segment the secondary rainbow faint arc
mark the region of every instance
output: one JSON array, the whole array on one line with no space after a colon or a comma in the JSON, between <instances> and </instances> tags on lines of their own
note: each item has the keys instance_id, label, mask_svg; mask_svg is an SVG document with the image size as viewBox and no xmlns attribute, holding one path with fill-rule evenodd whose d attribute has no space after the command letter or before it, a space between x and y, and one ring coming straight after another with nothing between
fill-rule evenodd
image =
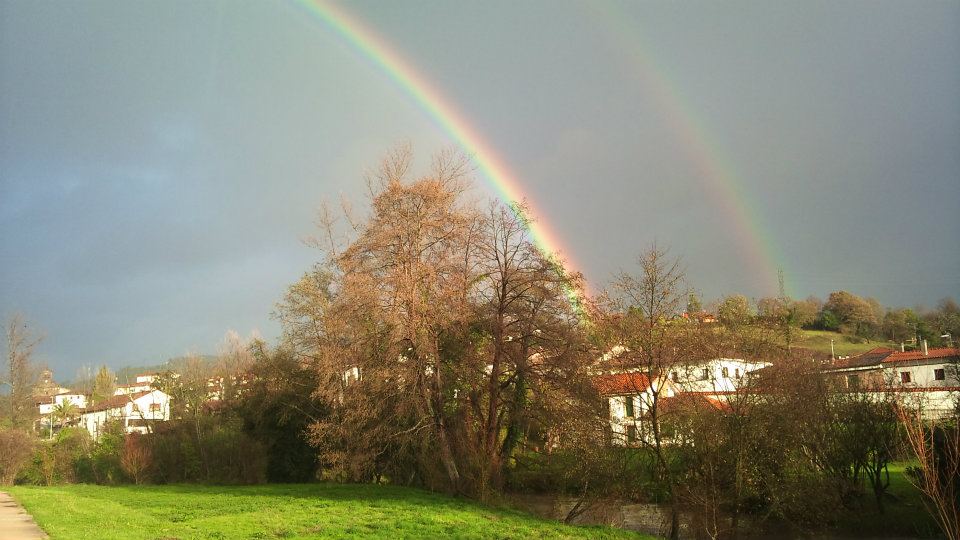
<instances>
[{"instance_id":1,"label":"secondary rainbow faint arc","mask_svg":"<svg viewBox=\"0 0 960 540\"><path fill-rule=\"evenodd\" d=\"M724 226L729 226L739 239L738 245L750 259L751 274L763 279L768 293L777 290L777 274L785 267L783 254L762 219L733 163L727 158L720 145L711 135L705 119L698 115L690 101L684 98L679 86L650 52L651 48L644 40L639 27L627 23L631 17L621 11L613 1L587 3L589 13L602 16L598 22L616 41L616 50L631 57L644 86L651 92L658 105L657 109L682 142L682 146L698 171L701 183L713 196L711 201L722 207L727 220ZM791 292L789 280L785 284L787 294Z\"/></svg>"},{"instance_id":2,"label":"secondary rainbow faint arc","mask_svg":"<svg viewBox=\"0 0 960 540\"><path fill-rule=\"evenodd\" d=\"M531 239L540 250L559 261L568 269L578 267L569 259L570 254L564 251L560 243L545 225L533 202L525 198L515 176L503 161L470 125L453 105L390 46L373 31L343 9L331 3L318 0L296 0L298 4L335 31L364 56L385 72L419 104L435 122L473 158L481 174L486 177L501 199L510 204L522 201L527 205L534 219L527 226ZM579 296L581 291L570 291L571 295Z\"/></svg>"}]
</instances>

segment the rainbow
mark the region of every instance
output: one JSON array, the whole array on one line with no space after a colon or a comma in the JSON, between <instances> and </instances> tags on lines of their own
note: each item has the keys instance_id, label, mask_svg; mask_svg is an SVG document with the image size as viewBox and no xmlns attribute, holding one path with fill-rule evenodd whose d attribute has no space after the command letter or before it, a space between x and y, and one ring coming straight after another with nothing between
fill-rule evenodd
<instances>
[{"instance_id":1,"label":"rainbow","mask_svg":"<svg viewBox=\"0 0 960 540\"><path fill-rule=\"evenodd\" d=\"M648 48L636 30L625 23L630 18L616 12L611 2L589 4L594 7L607 6L609 12L601 22L619 42L619 48L632 58L644 85L650 90L660 109L682 142L712 200L722 208L739 246L749 272L762 280L764 293L777 291L777 276L784 260L777 245L769 235L736 170L711 136L705 122L697 116L677 86L647 52ZM557 237L544 222L534 203L525 199L516 176L455 107L408 62L371 29L340 7L326 0L295 0L305 11L331 29L407 93L447 135L472 156L480 172L501 199L510 204L523 200L532 216L541 218L528 221L530 238L539 249L569 270L578 268ZM569 291L570 299L579 301L582 291Z\"/></svg>"},{"instance_id":2,"label":"rainbow","mask_svg":"<svg viewBox=\"0 0 960 540\"><path fill-rule=\"evenodd\" d=\"M450 138L472 157L478 169L502 200L512 207L521 202L526 206L525 219L531 240L543 253L569 271L579 267L570 261L569 252L565 252L556 236L542 220L542 215L531 201L525 200L519 183L506 164L471 126L457 109L408 62L370 28L338 6L324 0L297 0L296 3L303 7L311 16L323 22L380 70L384 72L418 104ZM570 290L567 295L573 300L578 300L583 292Z\"/></svg>"},{"instance_id":3,"label":"rainbow","mask_svg":"<svg viewBox=\"0 0 960 540\"><path fill-rule=\"evenodd\" d=\"M658 104L657 108L680 140L713 202L721 207L727 217L726 226L731 227L751 275L763 280L762 289L769 294L778 291L778 276L785 267L783 254L757 210L758 206L752 199L741 177L718 143L711 134L706 121L698 115L689 100L685 99L679 86L649 52L652 48L647 45L636 25L629 25L630 15L619 11L613 2L595 2L586 4L601 26L608 30L605 34L615 41L616 49L625 55L632 64L637 67L636 74ZM786 293L791 294L790 283L784 283Z\"/></svg>"}]
</instances>

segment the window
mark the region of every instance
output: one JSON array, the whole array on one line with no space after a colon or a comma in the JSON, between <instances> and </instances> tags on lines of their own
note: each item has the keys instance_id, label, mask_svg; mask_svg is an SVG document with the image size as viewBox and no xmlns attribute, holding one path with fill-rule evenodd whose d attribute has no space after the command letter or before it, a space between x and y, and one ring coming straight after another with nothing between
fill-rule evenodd
<instances>
[{"instance_id":1,"label":"window","mask_svg":"<svg viewBox=\"0 0 960 540\"><path fill-rule=\"evenodd\" d=\"M627 443L632 443L636 442L637 438L637 431L635 425L628 425L626 428Z\"/></svg>"},{"instance_id":2,"label":"window","mask_svg":"<svg viewBox=\"0 0 960 540\"><path fill-rule=\"evenodd\" d=\"M723 378L729 378L729 369L726 367L722 367L721 372Z\"/></svg>"},{"instance_id":3,"label":"window","mask_svg":"<svg viewBox=\"0 0 960 540\"><path fill-rule=\"evenodd\" d=\"M859 375L854 374L846 376L847 387L850 388L855 388L853 389L859 388L860 384Z\"/></svg>"},{"instance_id":4,"label":"window","mask_svg":"<svg viewBox=\"0 0 960 540\"><path fill-rule=\"evenodd\" d=\"M624 398L625 400L625 417L634 417L634 400L632 396L628 396Z\"/></svg>"},{"instance_id":5,"label":"window","mask_svg":"<svg viewBox=\"0 0 960 540\"><path fill-rule=\"evenodd\" d=\"M735 371L735 378L739 378L741 377L741 373L739 368L736 368Z\"/></svg>"},{"instance_id":6,"label":"window","mask_svg":"<svg viewBox=\"0 0 960 540\"><path fill-rule=\"evenodd\" d=\"M941 381L945 380L945 370L942 368L938 369L935 369L934 372L935 380L937 380Z\"/></svg>"},{"instance_id":7,"label":"window","mask_svg":"<svg viewBox=\"0 0 960 540\"><path fill-rule=\"evenodd\" d=\"M910 383L911 381L911 372L907 371L903 371L905 372L900 372L901 383Z\"/></svg>"},{"instance_id":8,"label":"window","mask_svg":"<svg viewBox=\"0 0 960 540\"><path fill-rule=\"evenodd\" d=\"M671 374L671 380L674 382L678 382L679 380L678 372L674 371Z\"/></svg>"},{"instance_id":9,"label":"window","mask_svg":"<svg viewBox=\"0 0 960 540\"><path fill-rule=\"evenodd\" d=\"M160 412L161 410L161 405L158 403L151 403L149 408L150 412Z\"/></svg>"},{"instance_id":10,"label":"window","mask_svg":"<svg viewBox=\"0 0 960 540\"><path fill-rule=\"evenodd\" d=\"M704 368L702 371L702 375L701 380L708 380L710 379L710 375L709 370L708 368Z\"/></svg>"}]
</instances>

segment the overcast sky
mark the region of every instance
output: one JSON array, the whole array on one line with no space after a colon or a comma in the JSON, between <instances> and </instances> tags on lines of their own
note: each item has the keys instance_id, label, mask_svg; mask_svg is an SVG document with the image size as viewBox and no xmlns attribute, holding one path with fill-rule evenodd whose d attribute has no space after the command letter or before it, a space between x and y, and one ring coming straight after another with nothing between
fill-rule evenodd
<instances>
[{"instance_id":1,"label":"overcast sky","mask_svg":"<svg viewBox=\"0 0 960 540\"><path fill-rule=\"evenodd\" d=\"M758 251L783 270L794 296L844 289L896 306L933 305L942 297L960 295L960 2L693 2L421 1L355 2L343 6L375 31L456 107L513 170L525 193L596 289L655 240L685 259L690 284L710 298L737 291L752 297L770 294L775 279L751 258ZM277 336L270 313L284 290L320 256L301 241L313 232L315 211L323 199L363 201L362 173L398 142L411 141L421 160L454 142L398 84L303 9L289 2L6 2L0 9L0 315L22 312L47 336L39 355L65 380L82 364L121 366L152 363L191 351L212 352L227 329ZM703 162L723 170L737 191L709 190ZM736 192L746 213L733 216L718 194ZM493 193L478 176L477 194Z\"/></svg>"}]
</instances>

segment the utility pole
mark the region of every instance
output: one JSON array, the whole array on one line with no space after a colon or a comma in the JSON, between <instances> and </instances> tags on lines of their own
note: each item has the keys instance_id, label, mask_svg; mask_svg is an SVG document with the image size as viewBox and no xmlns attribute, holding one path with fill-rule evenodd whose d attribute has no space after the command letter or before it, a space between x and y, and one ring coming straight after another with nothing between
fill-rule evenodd
<instances>
[{"instance_id":1,"label":"utility pole","mask_svg":"<svg viewBox=\"0 0 960 540\"><path fill-rule=\"evenodd\" d=\"M834 360L836 359L835 355L834 344L834 340L832 339L830 340L831 350L831 359Z\"/></svg>"}]
</instances>

